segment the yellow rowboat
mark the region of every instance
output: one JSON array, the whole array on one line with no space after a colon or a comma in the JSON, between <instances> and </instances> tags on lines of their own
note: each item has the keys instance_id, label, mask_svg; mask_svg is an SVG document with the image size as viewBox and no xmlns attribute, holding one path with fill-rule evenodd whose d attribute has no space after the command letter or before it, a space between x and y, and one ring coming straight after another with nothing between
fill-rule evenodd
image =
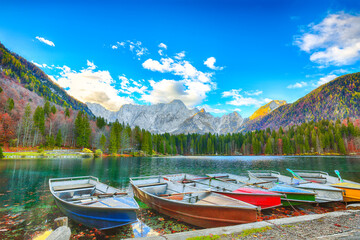
<instances>
[{"instance_id":1,"label":"yellow rowboat","mask_svg":"<svg viewBox=\"0 0 360 240\"><path fill-rule=\"evenodd\" d=\"M359 183L347 180L341 178L339 171L335 170L335 172L338 176L337 177L331 176L326 172L321 171L301 170L293 170L294 173L302 178L302 179L316 183L325 184L343 190L343 200L346 202L360 202L360 185Z\"/></svg>"},{"instance_id":2,"label":"yellow rowboat","mask_svg":"<svg viewBox=\"0 0 360 240\"><path fill-rule=\"evenodd\" d=\"M331 186L344 190L343 193L343 198L345 202L360 202L360 184L354 183L343 182L341 183L331 184Z\"/></svg>"}]
</instances>

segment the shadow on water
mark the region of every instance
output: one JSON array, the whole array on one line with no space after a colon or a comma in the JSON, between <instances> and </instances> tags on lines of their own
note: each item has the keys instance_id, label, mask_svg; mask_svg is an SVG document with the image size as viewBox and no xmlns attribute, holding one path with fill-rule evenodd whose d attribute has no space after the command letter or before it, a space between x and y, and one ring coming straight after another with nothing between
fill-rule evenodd
<instances>
[{"instance_id":1,"label":"shadow on water","mask_svg":"<svg viewBox=\"0 0 360 240\"><path fill-rule=\"evenodd\" d=\"M125 191L129 189L129 177L187 172L185 173L200 174L226 172L237 174L251 170L257 170L266 169L278 171L287 175L286 169L323 170L334 176L334 169L339 170L343 178L360 182L360 157L305 156L307 157L295 156L284 157L280 156L243 156L239 157L223 156L202 157L130 158L82 159L62 159L0 160L0 239L29 239L37 232L50 228L53 220L62 215L56 206L48 188L48 178L91 175L98 177L101 181ZM194 228L158 214L150 209L143 209L143 233L155 231L166 233L185 231ZM95 230L88 229L70 221L70 227L77 238L87 238L94 236L100 239L107 237L116 238L130 237L139 234L139 223L103 233Z\"/></svg>"}]
</instances>

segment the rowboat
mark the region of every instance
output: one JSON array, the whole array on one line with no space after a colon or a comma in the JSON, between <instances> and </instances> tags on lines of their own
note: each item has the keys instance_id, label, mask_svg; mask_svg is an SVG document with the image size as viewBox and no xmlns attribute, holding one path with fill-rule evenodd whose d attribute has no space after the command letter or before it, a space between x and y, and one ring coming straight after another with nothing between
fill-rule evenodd
<instances>
[{"instance_id":1,"label":"rowboat","mask_svg":"<svg viewBox=\"0 0 360 240\"><path fill-rule=\"evenodd\" d=\"M339 189L343 190L343 198L345 202L359 202L360 200L360 185L359 183L347 180L341 178L340 174L336 169L335 172L338 176L338 177L331 176L326 172L321 171L301 170L293 170L294 173L305 180L321 184L326 184Z\"/></svg>"},{"instance_id":2,"label":"rowboat","mask_svg":"<svg viewBox=\"0 0 360 240\"><path fill-rule=\"evenodd\" d=\"M49 185L50 191L53 196L58 207L63 213L73 220L89 227L101 230L109 229L133 223L137 221L136 211L140 208L139 207L136 201L126 193L103 183L99 182L98 178L91 176L84 176L82 177L57 178L49 179Z\"/></svg>"},{"instance_id":3,"label":"rowboat","mask_svg":"<svg viewBox=\"0 0 360 240\"><path fill-rule=\"evenodd\" d=\"M276 193L281 194L281 202L283 206L300 205L306 203L315 203L315 193L305 190L297 188L292 187L285 184L278 184L268 179L262 179L255 177L251 177L243 175L238 175L227 173L219 173L215 174L207 174L207 176L220 180L227 182L234 182L240 184L244 186L249 186L258 187L259 189L266 190Z\"/></svg>"},{"instance_id":4,"label":"rowboat","mask_svg":"<svg viewBox=\"0 0 360 240\"><path fill-rule=\"evenodd\" d=\"M269 181L275 183L284 184L289 186L294 187L316 193L315 200L318 203L322 203L338 201L343 201L342 190L331 186L306 181L302 179L282 175L278 172L270 170L253 170L248 172L250 178L255 178Z\"/></svg>"},{"instance_id":5,"label":"rowboat","mask_svg":"<svg viewBox=\"0 0 360 240\"><path fill-rule=\"evenodd\" d=\"M189 186L213 191L214 192L226 196L249 203L253 205L261 207L261 209L265 209L270 208L281 206L281 196L280 194L252 187L244 187L244 184L224 181L210 178L211 177L204 177L188 174L184 174L162 175L165 180L170 180L182 183L185 183Z\"/></svg>"},{"instance_id":6,"label":"rowboat","mask_svg":"<svg viewBox=\"0 0 360 240\"><path fill-rule=\"evenodd\" d=\"M227 226L253 222L257 221L257 215L260 208L256 206L225 196L209 191L189 186L185 184L174 183L166 180L161 176L149 176L143 177L130 178L130 182L135 196L152 208L161 213L196 226L205 228Z\"/></svg>"}]
</instances>

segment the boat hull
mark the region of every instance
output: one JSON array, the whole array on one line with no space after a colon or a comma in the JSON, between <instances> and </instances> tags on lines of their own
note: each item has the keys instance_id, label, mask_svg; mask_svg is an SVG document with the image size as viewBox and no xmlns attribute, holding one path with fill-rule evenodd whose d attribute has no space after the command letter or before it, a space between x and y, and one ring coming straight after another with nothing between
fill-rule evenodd
<instances>
[{"instance_id":1,"label":"boat hull","mask_svg":"<svg viewBox=\"0 0 360 240\"><path fill-rule=\"evenodd\" d=\"M56 199L55 201L60 210L71 219L88 227L97 229L102 230L114 228L133 223L137 221L136 211L132 209L125 210L120 210L109 208L90 208L78 207L75 205L65 203Z\"/></svg>"},{"instance_id":2,"label":"boat hull","mask_svg":"<svg viewBox=\"0 0 360 240\"><path fill-rule=\"evenodd\" d=\"M149 194L132 184L134 195L150 207L161 213L182 221L193 225L205 228L219 227L253 222L257 222L257 209L247 209L228 206L228 207L215 206L211 205L203 205L189 204L173 201L171 201Z\"/></svg>"},{"instance_id":3,"label":"boat hull","mask_svg":"<svg viewBox=\"0 0 360 240\"><path fill-rule=\"evenodd\" d=\"M360 184L344 183L339 183L337 184L332 184L331 186L338 188L342 190L343 190L343 198L345 202L360 202Z\"/></svg>"}]
</instances>

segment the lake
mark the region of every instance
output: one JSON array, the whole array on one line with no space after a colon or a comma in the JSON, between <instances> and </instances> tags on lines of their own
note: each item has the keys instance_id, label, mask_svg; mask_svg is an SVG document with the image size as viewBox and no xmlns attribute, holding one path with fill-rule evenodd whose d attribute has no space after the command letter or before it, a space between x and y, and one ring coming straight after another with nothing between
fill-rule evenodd
<instances>
[{"instance_id":1,"label":"lake","mask_svg":"<svg viewBox=\"0 0 360 240\"><path fill-rule=\"evenodd\" d=\"M334 175L334 169L339 170L343 178L360 182L360 157L326 156L303 156L222 156L186 157L180 157L169 157L163 158L153 157L90 159L38 159L24 160L20 159L0 160L0 238L23 239L29 238L37 231L44 230L49 227L53 219L62 215L55 205L52 197L48 189L48 178L91 175L98 177L101 181L126 191L129 186L129 177L185 172L194 174L198 174L226 172L238 174L247 170L258 170L265 169L278 171L287 175L286 169L322 170ZM74 223L69 223L74 235L86 231L89 235L94 233L84 227L78 226ZM131 227L121 231L123 235L118 232L105 233L115 238L131 236ZM165 221L161 216L149 211L148 221ZM177 228L182 231L192 227L180 224Z\"/></svg>"}]
</instances>

